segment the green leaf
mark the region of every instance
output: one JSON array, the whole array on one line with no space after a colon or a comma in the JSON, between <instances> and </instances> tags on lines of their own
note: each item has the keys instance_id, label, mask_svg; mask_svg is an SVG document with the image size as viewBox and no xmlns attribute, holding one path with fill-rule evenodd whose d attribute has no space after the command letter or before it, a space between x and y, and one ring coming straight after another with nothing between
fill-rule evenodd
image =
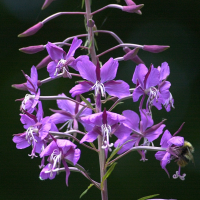
<instances>
[{"instance_id":1,"label":"green leaf","mask_svg":"<svg viewBox=\"0 0 200 200\"><path fill-rule=\"evenodd\" d=\"M85 0L82 0L81 10L82 8L83 10Z\"/></svg>"},{"instance_id":2,"label":"green leaf","mask_svg":"<svg viewBox=\"0 0 200 200\"><path fill-rule=\"evenodd\" d=\"M81 197L87 193L87 192L94 184L90 184L86 190L81 194L79 198L83 198Z\"/></svg>"},{"instance_id":3,"label":"green leaf","mask_svg":"<svg viewBox=\"0 0 200 200\"><path fill-rule=\"evenodd\" d=\"M110 160L114 157L123 146L124 145L129 142L133 140L132 139L127 141L122 145L120 147L119 145L113 150L109 158L107 159L106 164L107 165ZM111 165L112 165L112 164L111 163Z\"/></svg>"},{"instance_id":4,"label":"green leaf","mask_svg":"<svg viewBox=\"0 0 200 200\"><path fill-rule=\"evenodd\" d=\"M160 195L158 194L153 194L155 195L151 195L143 197L137 200L144 200Z\"/></svg>"},{"instance_id":5,"label":"green leaf","mask_svg":"<svg viewBox=\"0 0 200 200\"><path fill-rule=\"evenodd\" d=\"M94 43L97 50L98 52L98 48L97 43L95 37L94 39Z\"/></svg>"},{"instance_id":6,"label":"green leaf","mask_svg":"<svg viewBox=\"0 0 200 200\"><path fill-rule=\"evenodd\" d=\"M116 106L124 103L125 102L120 102L116 104L112 109L113 110ZM111 110L110 109L110 111L111 111Z\"/></svg>"},{"instance_id":7,"label":"green leaf","mask_svg":"<svg viewBox=\"0 0 200 200\"><path fill-rule=\"evenodd\" d=\"M101 189L103 189L103 185L104 181L108 178L114 169L117 163L115 163L117 162L113 163L104 176L103 176L101 184Z\"/></svg>"},{"instance_id":8,"label":"green leaf","mask_svg":"<svg viewBox=\"0 0 200 200\"><path fill-rule=\"evenodd\" d=\"M85 102L87 106L93 110L95 112L96 112L94 108L93 107L90 102L81 95L80 96L83 102L84 101Z\"/></svg>"},{"instance_id":9,"label":"green leaf","mask_svg":"<svg viewBox=\"0 0 200 200\"><path fill-rule=\"evenodd\" d=\"M104 101L105 102L101 102L104 104L110 99L108 98L112 98L111 97L109 94Z\"/></svg>"},{"instance_id":10,"label":"green leaf","mask_svg":"<svg viewBox=\"0 0 200 200\"><path fill-rule=\"evenodd\" d=\"M92 147L95 149L97 148L95 146L92 142L89 143L91 146Z\"/></svg>"}]
</instances>

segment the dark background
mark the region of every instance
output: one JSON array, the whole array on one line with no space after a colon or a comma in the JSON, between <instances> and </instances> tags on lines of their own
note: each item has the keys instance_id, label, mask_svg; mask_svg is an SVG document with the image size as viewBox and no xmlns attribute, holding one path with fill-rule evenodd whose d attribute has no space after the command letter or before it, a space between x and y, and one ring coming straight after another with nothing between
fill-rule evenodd
<instances>
[{"instance_id":1,"label":"dark background","mask_svg":"<svg viewBox=\"0 0 200 200\"><path fill-rule=\"evenodd\" d=\"M199 199L200 195L200 187L199 183L200 173L200 135L199 127L200 121L199 112L200 66L199 62L200 30L199 22L200 18L200 1L192 0L188 1L184 0L178 1L171 0L153 1L145 0L141 1L137 0L137 4L143 3L142 15L133 14L121 12L120 10L108 9L94 16L98 29L110 30L116 32L123 41L139 44L151 44L170 45L170 49L159 54L139 51L139 55L148 67L152 63L156 67L166 60L169 64L171 73L168 79L172 84L170 90L175 100L175 109L168 113L164 109L160 111L153 109L154 122L159 123L162 118L166 118L166 127L172 134L179 128L182 122L186 122L180 134L193 144L195 148L195 166L191 163L181 171L187 174L185 181L169 179L157 160L154 159L154 152L147 153L148 162L142 163L138 154L133 152L118 161L116 168L108 180L109 200L123 199L128 200L135 199L152 194L160 194L159 198L171 198L180 200ZM55 42L61 41L67 37L85 32L82 16L61 16L49 22L35 35L27 38L17 38L18 34L55 12L64 11L76 11L81 10L81 1L64 1L58 0L54 2L44 11L39 11L44 1L40 0L0 0L0 39L1 51L0 55L1 73L1 136L0 140L1 156L0 199L35 199L39 200L52 199L79 199L80 194L88 187L89 183L81 174L71 173L69 180L69 188L65 184L65 174L61 173L53 180L39 181L39 171L40 158L29 159L28 155L32 149L17 150L12 140L13 134L23 132L23 128L19 120L19 102L15 102L15 99L24 97L25 92L12 89L10 84L26 82L20 70L24 70L28 75L32 65L36 65L47 53L43 52L32 55L28 55L18 52L19 48L32 45L46 44L48 41ZM82 155L79 163L88 170L92 178L99 180L98 156L79 145L82 150ZM67 79L54 81L41 87L42 95L55 95L62 92L67 93L74 83ZM136 64L128 60L128 63L121 62L117 78L123 79L133 87L131 80ZM99 53L117 44L111 36L99 34L97 41L99 48ZM131 109L138 112L138 104L129 100L113 111L121 113L125 109ZM92 188L82 199L93 200L100 199L100 193L96 188ZM93 0L92 10L95 10L109 3L117 3L113 0ZM57 109L56 102L43 102L45 115L50 115L49 107ZM111 56L116 57L123 55L123 51L120 49L100 58L103 63ZM171 177L177 169L177 165L173 161L167 167ZM39 79L45 78L49 74L42 68L39 72ZM160 145L158 140L154 145Z\"/></svg>"}]
</instances>

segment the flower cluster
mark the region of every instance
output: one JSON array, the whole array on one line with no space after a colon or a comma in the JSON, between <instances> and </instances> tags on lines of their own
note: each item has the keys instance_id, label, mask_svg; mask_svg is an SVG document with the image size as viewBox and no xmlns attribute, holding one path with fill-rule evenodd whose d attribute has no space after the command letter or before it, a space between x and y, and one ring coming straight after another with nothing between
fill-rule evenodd
<instances>
[{"instance_id":1,"label":"flower cluster","mask_svg":"<svg viewBox=\"0 0 200 200\"><path fill-rule=\"evenodd\" d=\"M102 10L110 7L120 9L126 12L141 14L141 9L144 5L137 5L132 1L126 1L127 6L123 6L115 4L111 4L91 13L89 7L89 0L85 0L86 12L64 12L61 14L79 14L86 15L87 25L87 34L69 37L62 42L56 43L49 42L45 45L26 47L20 49L26 53L35 53L46 49L48 56L43 59L36 67L32 65L30 77L23 72L27 82L22 84L14 84L13 87L24 90L28 90L31 93L18 100L22 101L20 108L21 112L20 116L20 120L25 130L25 132L14 135L13 141L18 149L23 149L31 146L32 150L30 156L33 158L39 155L41 159L41 166L40 179L54 179L59 172L66 171L66 185L71 171L81 172L85 177L102 192L102 197L105 197L107 189L105 183L108 176L106 173L108 167L113 170L115 161L119 159L128 153L137 150L140 155L142 161L147 161L146 154L147 150L156 151L155 158L160 161L161 167L169 174L165 166L174 158L179 166L179 171L172 177L183 180L185 176L180 174L180 167L184 166L190 159L186 157L183 151L187 152L186 142L183 137L175 136L181 129L182 127L172 136L167 129L164 133L165 124L163 120L157 123L153 121L152 107L155 106L159 111L164 107L168 113L174 106L174 100L169 90L171 85L167 78L170 74L170 69L168 63L164 62L155 69L152 63L148 69L137 54L139 49L154 53L158 53L168 48L169 46L125 44L115 33L109 31L99 30L95 30L95 23L91 17ZM97 152L99 156L101 179L99 183L92 179L84 168L78 162L81 154L80 145ZM69 91L71 97L67 96L63 93L56 96L41 96L42 92L42 85L60 78L69 78L65 81L71 81L74 77L78 77L83 80L78 81ZM119 45L96 55L94 42L94 32L104 33L108 33L114 37L119 43ZM132 81L135 87L131 88L128 83L122 80L115 80L119 68L122 64L118 62L127 60L131 60L137 63L136 67L132 70L133 76ZM116 113L112 111L118 104L129 99L133 99L133 103L138 101L142 95L138 110L125 110L121 113ZM100 57L118 47L122 47L126 54L118 58L110 58L102 65L100 61ZM23 33L19 36L29 36L36 33L46 22L58 16L58 12L48 18L40 22ZM57 100L58 110L50 109L53 113L49 116L44 115L42 104L46 100ZM37 70L46 66L49 77L43 80L38 80L38 74ZM89 55L80 55L75 58L75 53L78 48L85 48ZM162 135L160 147L155 147L153 142ZM113 105L107 110L104 104L108 101L113 101ZM81 37L87 37L86 46L81 46L82 42ZM64 45L70 46L68 53L62 48ZM42 7L45 8L52 2L47 0ZM93 98L86 98L88 92L93 94ZM96 147L95 140L98 140L98 147ZM188 151L193 152L192 146ZM71 44L67 42L72 40ZM146 106L142 105L146 102ZM185 163L181 160L185 159Z\"/></svg>"}]
</instances>

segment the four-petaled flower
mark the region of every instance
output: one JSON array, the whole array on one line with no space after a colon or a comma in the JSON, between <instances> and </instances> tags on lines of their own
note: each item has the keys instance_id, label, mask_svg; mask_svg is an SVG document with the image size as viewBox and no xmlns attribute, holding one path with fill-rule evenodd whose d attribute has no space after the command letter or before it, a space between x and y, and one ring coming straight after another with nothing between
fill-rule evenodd
<instances>
[{"instance_id":1,"label":"four-petaled flower","mask_svg":"<svg viewBox=\"0 0 200 200\"><path fill-rule=\"evenodd\" d=\"M57 100L57 102L58 107L62 110L55 110L51 109L51 110L56 113L50 116L51 121L55 123L55 124L62 123L66 123L61 127L63 128L66 124L67 126L67 130L72 130L70 129L79 128L72 126L75 124L76 126L77 122L77 121L83 124L87 131L89 126L90 128L90 126L81 121L81 117L83 117L92 114L92 110L88 108L85 108L84 110L83 106L69 100L62 100L61 99ZM57 96L65 97L67 96L63 93ZM88 97L87 99L90 103L90 99ZM81 104L86 104L83 102L81 102ZM80 97L78 95L79 99L80 101Z\"/></svg>"},{"instance_id":2,"label":"four-petaled flower","mask_svg":"<svg viewBox=\"0 0 200 200\"><path fill-rule=\"evenodd\" d=\"M66 173L66 184L68 187L68 178L70 174L70 171L66 162L66 160L72 162L74 166L75 165L76 165L80 157L81 152L80 149L76 149L76 145L70 141L69 140L61 139L55 139L41 152L40 157L42 158L45 156L49 156L48 158L48 162L49 162L42 170L40 174L40 177L42 180L47 179L54 179L57 173L57 171L60 167L61 163L62 163L65 169Z\"/></svg>"},{"instance_id":3,"label":"four-petaled flower","mask_svg":"<svg viewBox=\"0 0 200 200\"><path fill-rule=\"evenodd\" d=\"M169 91L171 84L170 82L166 81L166 79L170 72L169 73L169 68L168 64L166 62L162 63L161 67L155 68L151 64L149 71L147 68L144 64L140 64L137 66L133 75L132 81L136 84L136 88L133 92L133 100L134 102L138 101L139 98L142 94L143 96L148 95L148 96L146 108L151 114L151 108L153 105L159 109L159 111L162 107L161 105L163 104L167 111L171 111L170 110L171 105L173 108L173 102L174 102L171 94Z\"/></svg>"},{"instance_id":4,"label":"four-petaled flower","mask_svg":"<svg viewBox=\"0 0 200 200\"><path fill-rule=\"evenodd\" d=\"M79 84L73 87L70 91L73 97L80 94L93 90L95 90L95 96L96 96L101 93L101 96L106 97L106 91L109 95L113 96L117 96L115 97L122 98L127 96L130 94L129 89L129 85L125 82L121 80L113 80L116 76L117 71L118 67L118 61L117 61L112 58L110 58L100 69L99 62L98 62L96 67L90 60L85 57L84 57L78 62L77 63L77 67L80 74L86 81L79 82Z\"/></svg>"},{"instance_id":5,"label":"four-petaled flower","mask_svg":"<svg viewBox=\"0 0 200 200\"><path fill-rule=\"evenodd\" d=\"M43 118L43 111L41 102L39 102L37 115L35 116L27 112L25 113L27 114L20 114L21 118L22 119L20 119L26 130L24 133L15 134L13 138L13 142L16 143L16 148L19 149L23 149L29 147L30 145L32 146L32 150L31 155L30 153L31 158L36 157L35 153L39 153L43 150L46 145L47 140L45 140L47 137L50 130L53 131L58 131L57 128L54 123L52 123L48 117Z\"/></svg>"},{"instance_id":6,"label":"four-petaled flower","mask_svg":"<svg viewBox=\"0 0 200 200\"><path fill-rule=\"evenodd\" d=\"M117 130L119 127L119 122L125 119L125 117L121 115L111 112L105 110L102 112L94 114L84 117L81 118L82 121L94 127L93 128L93 129L86 134L82 139L80 142L80 143L87 142L92 142L97 139L98 135L101 135L102 137L102 144L101 148L104 149L111 151L111 147L113 146L113 143L110 143L109 139L113 134L120 138L124 136L122 135L130 134L130 132L125 126L123 130L122 126L119 130Z\"/></svg>"},{"instance_id":7,"label":"four-petaled flower","mask_svg":"<svg viewBox=\"0 0 200 200\"><path fill-rule=\"evenodd\" d=\"M129 135L131 136L126 136L122 138L117 140L115 143L115 147L123 145L119 152L118 153L120 154L128 150L134 146L139 146L139 143L142 138L144 139L143 143L140 145L144 146L148 146L156 139L161 135L165 126L164 123L163 125L164 120L159 123L155 125L153 125L154 123L152 118L147 114L146 114L145 110L141 110L140 112L141 118L141 122L138 115L134 111L128 110L126 110L122 112L123 116L126 117L125 120L122 121L123 125L130 129L133 134ZM142 157L143 162L144 161L146 160L145 155L145 151L139 151Z\"/></svg>"},{"instance_id":8,"label":"four-petaled flower","mask_svg":"<svg viewBox=\"0 0 200 200\"><path fill-rule=\"evenodd\" d=\"M179 136L173 136L175 135L180 131L183 125L182 123L182 125L176 133L172 136L168 130L165 131L161 139L161 141L160 143L161 147L166 148L166 151L160 151L155 154L156 159L159 160L160 160L161 167L165 170L168 176L169 176L169 174L166 168L166 165L169 164L172 159L175 159L176 163L179 159L180 158L182 158L182 156L180 152L181 148L184 144L184 138ZM174 174L173 178L178 178L178 177L182 180L184 180L186 175L186 174L181 175L180 172L181 166L179 166L179 170Z\"/></svg>"},{"instance_id":9,"label":"four-petaled flower","mask_svg":"<svg viewBox=\"0 0 200 200\"><path fill-rule=\"evenodd\" d=\"M47 43L46 48L48 52L49 55L53 61L50 62L47 67L47 71L49 72L49 76L52 78L56 77L58 74L58 73L62 72L64 77L68 77L71 78L71 76L69 73L68 65L76 70L77 70L76 66L72 65L74 66L71 65L75 59L74 57L73 57L77 48L81 45L82 41L82 40L75 37L72 42L71 46L67 54L66 53L62 48L50 42Z\"/></svg>"},{"instance_id":10,"label":"four-petaled flower","mask_svg":"<svg viewBox=\"0 0 200 200\"><path fill-rule=\"evenodd\" d=\"M21 104L20 110L25 110L30 113L32 113L35 109L36 105L38 104L40 93L40 89L38 89L38 75L37 70L35 66L32 66L31 71L31 77L30 77L24 73L24 75L27 80L26 86L28 90L31 94L26 94L24 99L23 100Z\"/></svg>"}]
</instances>

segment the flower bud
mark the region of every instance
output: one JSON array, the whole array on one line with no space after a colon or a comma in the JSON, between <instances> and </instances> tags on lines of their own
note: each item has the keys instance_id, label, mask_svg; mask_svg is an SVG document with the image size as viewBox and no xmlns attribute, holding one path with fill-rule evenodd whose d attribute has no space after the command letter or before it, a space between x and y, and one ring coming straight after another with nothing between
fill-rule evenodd
<instances>
[{"instance_id":1,"label":"flower bud","mask_svg":"<svg viewBox=\"0 0 200 200\"><path fill-rule=\"evenodd\" d=\"M24 83L20 84L14 84L10 86L14 88L15 88L15 89L27 91L28 90L27 85L27 83ZM38 86L41 86L42 84L40 80L38 80L37 83Z\"/></svg>"},{"instance_id":2,"label":"flower bud","mask_svg":"<svg viewBox=\"0 0 200 200\"><path fill-rule=\"evenodd\" d=\"M122 11L128 12L131 13L137 12L139 10L145 5L143 4L138 4L140 5L136 5L124 6L122 7Z\"/></svg>"},{"instance_id":3,"label":"flower bud","mask_svg":"<svg viewBox=\"0 0 200 200\"><path fill-rule=\"evenodd\" d=\"M127 5L128 6L132 5L136 5L134 1L130 0L125 0L125 1ZM142 12L139 10L138 10L134 13L140 14L141 16Z\"/></svg>"},{"instance_id":4,"label":"flower bud","mask_svg":"<svg viewBox=\"0 0 200 200\"><path fill-rule=\"evenodd\" d=\"M91 28L93 27L95 23L94 20L90 19L89 19L87 23L87 26Z\"/></svg>"},{"instance_id":5,"label":"flower bud","mask_svg":"<svg viewBox=\"0 0 200 200\"><path fill-rule=\"evenodd\" d=\"M131 59L131 60L137 64L145 63L139 58L139 57L137 54L136 56ZM129 51L130 53L131 49L127 47L126 47L122 49L125 51L124 52L128 53Z\"/></svg>"},{"instance_id":6,"label":"flower bud","mask_svg":"<svg viewBox=\"0 0 200 200\"><path fill-rule=\"evenodd\" d=\"M19 51L24 52L22 53L33 54L39 52L45 49L45 46L43 45L38 45L36 46L32 46L20 48Z\"/></svg>"},{"instance_id":7,"label":"flower bud","mask_svg":"<svg viewBox=\"0 0 200 200\"><path fill-rule=\"evenodd\" d=\"M22 33L17 36L19 37L25 37L33 35L37 32L43 27L43 23L41 22L38 23L25 31Z\"/></svg>"},{"instance_id":8,"label":"flower bud","mask_svg":"<svg viewBox=\"0 0 200 200\"><path fill-rule=\"evenodd\" d=\"M125 62L126 61L132 59L136 56L139 50L139 48L134 48L136 49L131 50L126 54L123 56Z\"/></svg>"},{"instance_id":9,"label":"flower bud","mask_svg":"<svg viewBox=\"0 0 200 200\"><path fill-rule=\"evenodd\" d=\"M153 45L144 45L143 48L143 50L148 51L154 53L158 53L164 51L170 47L171 46L167 46Z\"/></svg>"},{"instance_id":10,"label":"flower bud","mask_svg":"<svg viewBox=\"0 0 200 200\"><path fill-rule=\"evenodd\" d=\"M36 69L40 69L47 66L49 62L53 61L52 60L50 56L49 55L45 57L36 67Z\"/></svg>"},{"instance_id":11,"label":"flower bud","mask_svg":"<svg viewBox=\"0 0 200 200\"><path fill-rule=\"evenodd\" d=\"M49 6L54 0L45 0L45 1L41 9L43 10Z\"/></svg>"}]
</instances>

